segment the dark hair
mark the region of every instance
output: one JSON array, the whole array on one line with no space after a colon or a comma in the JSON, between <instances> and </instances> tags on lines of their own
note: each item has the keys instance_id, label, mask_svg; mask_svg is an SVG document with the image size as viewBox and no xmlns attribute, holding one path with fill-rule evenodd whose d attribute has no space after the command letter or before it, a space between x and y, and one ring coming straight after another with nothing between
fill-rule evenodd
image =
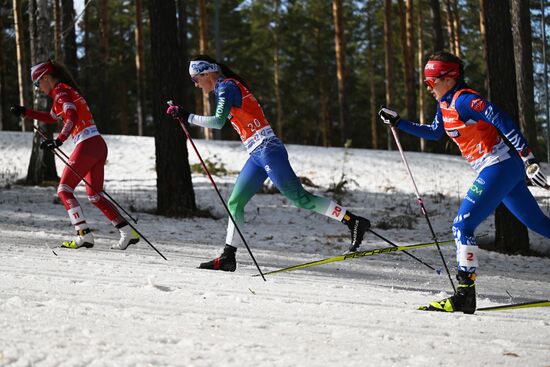
<instances>
[{"instance_id":1,"label":"dark hair","mask_svg":"<svg viewBox=\"0 0 550 367\"><path fill-rule=\"evenodd\" d=\"M53 65L53 71L50 75L61 82L70 86L74 89L79 93L81 92L78 86L73 77L69 71L67 67L60 63L52 60L47 61Z\"/></svg>"},{"instance_id":2,"label":"dark hair","mask_svg":"<svg viewBox=\"0 0 550 367\"><path fill-rule=\"evenodd\" d=\"M209 56L204 54L200 54L191 58L191 61L205 61L213 64L217 64L219 68L222 75L229 78L235 79L245 86L248 90L249 88L247 83L241 76L237 74L225 64L217 62L216 60Z\"/></svg>"},{"instance_id":3,"label":"dark hair","mask_svg":"<svg viewBox=\"0 0 550 367\"><path fill-rule=\"evenodd\" d=\"M458 57L451 53L444 51L439 51L429 56L428 60L438 61L451 62L455 63L459 65L459 76L457 80L463 82L464 80L464 62Z\"/></svg>"}]
</instances>

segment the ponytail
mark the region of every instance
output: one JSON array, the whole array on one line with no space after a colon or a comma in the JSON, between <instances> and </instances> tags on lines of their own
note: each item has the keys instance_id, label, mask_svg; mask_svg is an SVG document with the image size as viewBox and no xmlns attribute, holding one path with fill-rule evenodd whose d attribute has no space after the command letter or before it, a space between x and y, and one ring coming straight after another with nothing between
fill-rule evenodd
<instances>
[{"instance_id":1,"label":"ponytail","mask_svg":"<svg viewBox=\"0 0 550 367\"><path fill-rule=\"evenodd\" d=\"M67 68L67 67L60 63L55 61L49 60L53 67L53 71L50 75L61 82L68 85L74 89L80 94L80 90L78 86L73 77Z\"/></svg>"},{"instance_id":2,"label":"ponytail","mask_svg":"<svg viewBox=\"0 0 550 367\"><path fill-rule=\"evenodd\" d=\"M207 55L201 54L203 55L197 55L192 58L191 61L205 61L214 64L218 65L221 74L225 77L235 79L245 86L248 90L249 88L247 83L241 76L237 74L225 64L217 62L216 60Z\"/></svg>"}]
</instances>

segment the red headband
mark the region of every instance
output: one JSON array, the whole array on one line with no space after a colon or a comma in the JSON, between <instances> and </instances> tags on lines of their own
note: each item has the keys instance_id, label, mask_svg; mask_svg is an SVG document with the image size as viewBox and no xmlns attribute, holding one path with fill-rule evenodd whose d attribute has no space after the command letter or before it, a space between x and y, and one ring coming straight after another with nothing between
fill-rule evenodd
<instances>
[{"instance_id":1,"label":"red headband","mask_svg":"<svg viewBox=\"0 0 550 367\"><path fill-rule=\"evenodd\" d=\"M41 63L36 65L31 68L31 78L33 82L40 78L44 75L47 74L51 74L54 70L53 65L51 62L47 61L48 62Z\"/></svg>"},{"instance_id":2,"label":"red headband","mask_svg":"<svg viewBox=\"0 0 550 367\"><path fill-rule=\"evenodd\" d=\"M426 78L431 77L435 77L435 78L443 76L447 76L451 78L458 78L459 74L459 64L452 62L429 60L425 67L424 72Z\"/></svg>"}]
</instances>

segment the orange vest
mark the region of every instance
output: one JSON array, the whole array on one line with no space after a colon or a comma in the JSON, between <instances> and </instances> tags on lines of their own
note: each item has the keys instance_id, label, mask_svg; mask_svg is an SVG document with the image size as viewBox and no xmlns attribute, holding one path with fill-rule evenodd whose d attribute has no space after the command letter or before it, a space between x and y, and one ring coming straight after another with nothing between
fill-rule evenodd
<instances>
[{"instance_id":1,"label":"orange vest","mask_svg":"<svg viewBox=\"0 0 550 367\"><path fill-rule=\"evenodd\" d=\"M241 92L242 99L241 106L239 107L232 106L229 118L233 127L237 132L244 144L245 142L261 130L270 126L259 103L249 90L236 79L226 78L226 80L231 80L238 86Z\"/></svg>"},{"instance_id":2,"label":"orange vest","mask_svg":"<svg viewBox=\"0 0 550 367\"><path fill-rule=\"evenodd\" d=\"M77 143L88 138L99 134L95 125L95 123L86 101L75 89L64 83L58 83L54 88L50 94L53 99L52 114L62 118L65 124L66 120L66 113L68 109L72 109L77 112L78 118L72 131L73 141Z\"/></svg>"},{"instance_id":3,"label":"orange vest","mask_svg":"<svg viewBox=\"0 0 550 367\"><path fill-rule=\"evenodd\" d=\"M446 101L441 101L439 104L444 124L444 129L447 134L458 146L462 154L470 164L475 165L475 163L487 155L493 153L496 147L502 140L495 126L482 120L465 122L460 120L458 112L455 107L456 100L463 92L469 92L478 95L477 92L471 89L461 89L456 91L449 106Z\"/></svg>"}]
</instances>

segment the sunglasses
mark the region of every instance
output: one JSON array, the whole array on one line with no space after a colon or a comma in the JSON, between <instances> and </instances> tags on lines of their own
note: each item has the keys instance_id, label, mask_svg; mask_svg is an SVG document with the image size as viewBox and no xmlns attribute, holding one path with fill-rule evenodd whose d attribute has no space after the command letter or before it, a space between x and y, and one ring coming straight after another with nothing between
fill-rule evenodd
<instances>
[{"instance_id":1,"label":"sunglasses","mask_svg":"<svg viewBox=\"0 0 550 367\"><path fill-rule=\"evenodd\" d=\"M40 80L42 79L41 77L39 78L35 81L33 83L36 88L39 88L40 86Z\"/></svg>"},{"instance_id":2,"label":"sunglasses","mask_svg":"<svg viewBox=\"0 0 550 367\"><path fill-rule=\"evenodd\" d=\"M453 70L450 70L437 77L428 77L424 79L424 84L431 89L434 89L435 85L436 85L437 81L444 77L452 71Z\"/></svg>"}]
</instances>

